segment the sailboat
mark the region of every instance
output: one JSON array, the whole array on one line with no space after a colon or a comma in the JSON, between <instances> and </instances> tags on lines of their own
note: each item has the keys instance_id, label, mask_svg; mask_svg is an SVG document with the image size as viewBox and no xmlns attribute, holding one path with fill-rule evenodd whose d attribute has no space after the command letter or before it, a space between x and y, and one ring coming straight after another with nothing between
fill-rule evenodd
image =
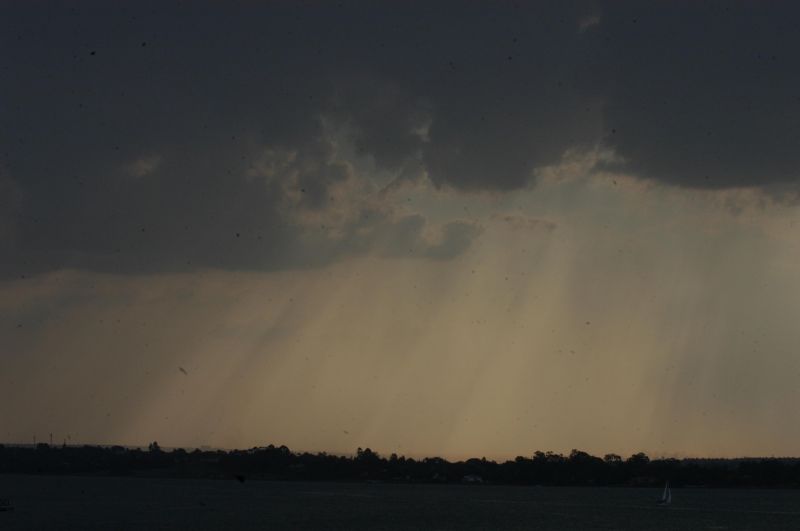
<instances>
[{"instance_id":1,"label":"sailboat","mask_svg":"<svg viewBox=\"0 0 800 531\"><path fill-rule=\"evenodd\" d=\"M657 505L671 505L671 490L669 486L669 481L667 481L663 491L662 496Z\"/></svg>"}]
</instances>

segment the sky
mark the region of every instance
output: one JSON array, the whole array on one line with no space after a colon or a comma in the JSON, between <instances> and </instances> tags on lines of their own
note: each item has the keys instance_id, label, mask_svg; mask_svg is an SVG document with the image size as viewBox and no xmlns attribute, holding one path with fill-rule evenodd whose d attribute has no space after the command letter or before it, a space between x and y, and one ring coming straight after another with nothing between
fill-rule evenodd
<instances>
[{"instance_id":1,"label":"sky","mask_svg":"<svg viewBox=\"0 0 800 531\"><path fill-rule=\"evenodd\" d=\"M352 453L358 447L413 456L508 458L543 451L694 456L800 456L800 355L800 231L800 8L789 2L224 2L7 2L0 7L0 441L89 443L234 448L284 444L295 450Z\"/></svg>"}]
</instances>

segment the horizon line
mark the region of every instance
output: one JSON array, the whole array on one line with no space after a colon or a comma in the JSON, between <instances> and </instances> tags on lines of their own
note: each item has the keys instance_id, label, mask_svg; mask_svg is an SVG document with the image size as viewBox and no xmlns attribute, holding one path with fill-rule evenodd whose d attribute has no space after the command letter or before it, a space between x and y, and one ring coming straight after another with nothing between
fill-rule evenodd
<instances>
[{"instance_id":1,"label":"horizon line","mask_svg":"<svg viewBox=\"0 0 800 531\"><path fill-rule=\"evenodd\" d=\"M463 462L474 459L501 462L514 461L517 457L532 458L536 452L558 455L568 458L570 453L574 450L602 459L607 455L618 455L623 461L628 458L642 453L651 460L730 460L800 460L800 455L764 455L760 456L750 455L744 455L732 457L712 456L671 456L667 454L650 454L645 451L635 452L628 456L614 452L607 452L602 455L598 455L575 448L567 452L561 452L550 450L535 450L529 454L521 454L511 457L488 458L484 456L458 457L445 457L437 455L400 454L396 452L382 452L367 446L358 446L355 451L343 453L323 450L295 450L286 445L271 444L236 448L207 445L170 446L158 445L160 449L168 451L182 450L187 451L215 451L232 452L265 449L271 446L275 448L286 447L292 454L310 454L314 455L325 454L331 456L351 457L356 456L359 449L368 450L383 458L388 458L392 455L402 458L419 460L428 459L441 459L451 462ZM120 447L130 450L134 449L147 451L150 443L143 445L107 443L50 443L46 441L30 442L10 442L0 441L0 447L35 448L42 444L50 448L71 448L94 447L105 448Z\"/></svg>"}]
</instances>

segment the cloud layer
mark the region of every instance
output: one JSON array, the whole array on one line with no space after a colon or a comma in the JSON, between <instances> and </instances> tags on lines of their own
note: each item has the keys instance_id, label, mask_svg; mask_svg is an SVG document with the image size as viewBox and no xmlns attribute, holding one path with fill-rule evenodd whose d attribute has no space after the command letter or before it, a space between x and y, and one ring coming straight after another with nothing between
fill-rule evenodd
<instances>
[{"instance_id":1,"label":"cloud layer","mask_svg":"<svg viewBox=\"0 0 800 531\"><path fill-rule=\"evenodd\" d=\"M795 194L800 160L800 100L797 94L800 38L792 26L798 7L787 3L577 3L562 7L521 4L408 3L393 7L355 2L311 7L300 4L193 6L160 2L117 9L87 3L78 8L22 2L4 7L2 47L10 51L0 72L3 127L0 131L3 203L13 205L2 216L3 273L17 275L72 266L114 272L176 271L204 267L263 270L314 266L357 252L447 259L466 249L481 230L456 217L431 225L431 212L414 211L399 194L381 193L390 183L427 181L446 193L508 192L531 185L540 169L558 164L566 152L604 150L613 154L596 168L690 188L760 187L777 194Z\"/></svg>"}]
</instances>

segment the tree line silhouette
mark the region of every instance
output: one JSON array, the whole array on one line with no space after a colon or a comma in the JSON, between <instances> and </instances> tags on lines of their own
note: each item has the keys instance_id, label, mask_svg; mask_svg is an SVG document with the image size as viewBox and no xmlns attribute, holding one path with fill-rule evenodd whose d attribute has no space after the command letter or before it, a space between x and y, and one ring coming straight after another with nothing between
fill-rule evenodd
<instances>
[{"instance_id":1,"label":"tree line silhouette","mask_svg":"<svg viewBox=\"0 0 800 531\"><path fill-rule=\"evenodd\" d=\"M529 457L520 456L504 462L476 458L454 462L436 457L413 459L392 454L387 458L371 450L359 448L354 456L293 452L285 446L258 447L246 450L194 450L174 449L166 451L154 442L146 449L117 446L53 446L43 443L33 446L0 445L0 473L98 475L117 475L233 479L373 481L420 483L478 483L567 486L661 486L666 479L674 486L741 487L771 487L800 488L800 458L686 459L651 459L643 452L626 458L610 453L601 458L575 449L569 455L538 451Z\"/></svg>"}]
</instances>

